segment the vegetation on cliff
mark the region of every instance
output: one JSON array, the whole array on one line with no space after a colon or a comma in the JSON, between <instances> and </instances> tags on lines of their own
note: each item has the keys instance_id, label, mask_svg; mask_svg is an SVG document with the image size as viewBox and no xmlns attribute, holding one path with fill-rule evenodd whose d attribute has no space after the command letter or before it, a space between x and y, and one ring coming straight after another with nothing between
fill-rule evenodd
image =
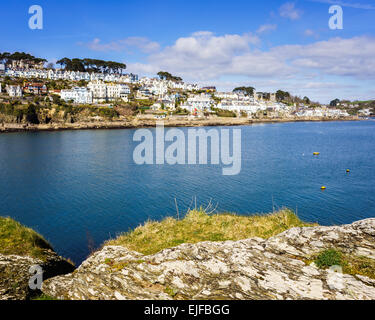
<instances>
[{"instance_id":1,"label":"vegetation on cliff","mask_svg":"<svg viewBox=\"0 0 375 320\"><path fill-rule=\"evenodd\" d=\"M192 244L205 241L224 241L231 240L236 241L256 237L267 239L294 227L312 226L301 221L293 211L285 209L275 213L267 215L242 216L231 214L220 214L210 215L206 213L204 209L189 211L184 219L180 220L172 218L167 218L161 222L156 222L150 221L130 232L121 235L116 239L108 241L105 245L123 246L131 250L146 254L154 254L166 248L177 246L183 243L190 243Z\"/></svg>"},{"instance_id":2,"label":"vegetation on cliff","mask_svg":"<svg viewBox=\"0 0 375 320\"><path fill-rule=\"evenodd\" d=\"M27 256L35 258L44 259L45 249L52 249L51 245L40 235L31 229L24 226L10 218L0 217L0 254L9 255Z\"/></svg>"},{"instance_id":3,"label":"vegetation on cliff","mask_svg":"<svg viewBox=\"0 0 375 320\"><path fill-rule=\"evenodd\" d=\"M365 276L370 278L375 279L375 260L364 256L350 255L346 254L339 249L331 248L324 251L317 255L314 261L317 266L322 269L326 269L334 266L338 266L342 268L343 273L353 275L353 276L358 275Z\"/></svg>"}]
</instances>

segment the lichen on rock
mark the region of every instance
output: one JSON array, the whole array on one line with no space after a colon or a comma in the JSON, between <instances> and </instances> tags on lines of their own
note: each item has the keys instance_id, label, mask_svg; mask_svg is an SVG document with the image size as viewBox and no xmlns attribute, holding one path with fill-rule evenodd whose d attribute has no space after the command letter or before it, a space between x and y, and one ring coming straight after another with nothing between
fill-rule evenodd
<instances>
[{"instance_id":1,"label":"lichen on rock","mask_svg":"<svg viewBox=\"0 0 375 320\"><path fill-rule=\"evenodd\" d=\"M150 255L144 255L120 246L106 246L91 256L73 273L49 279L43 283L42 290L45 294L61 299L85 300L90 299L110 300L133 299L150 299L154 300L187 299L193 300L208 299L369 299L375 299L375 280L361 275L340 274L330 269L320 269L313 263L307 262L314 256L325 249L336 248L348 255L364 256L369 259L375 259L375 219L367 219L350 225L331 227L299 227L288 230L267 240L258 238L236 241L214 242L202 242L194 244L185 244Z\"/></svg>"}]
</instances>

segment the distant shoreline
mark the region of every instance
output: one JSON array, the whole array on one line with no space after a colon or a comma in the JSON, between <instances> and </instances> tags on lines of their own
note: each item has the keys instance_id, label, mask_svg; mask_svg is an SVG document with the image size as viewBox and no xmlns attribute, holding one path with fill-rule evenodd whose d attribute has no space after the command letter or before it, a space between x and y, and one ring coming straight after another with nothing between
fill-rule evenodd
<instances>
[{"instance_id":1,"label":"distant shoreline","mask_svg":"<svg viewBox=\"0 0 375 320\"><path fill-rule=\"evenodd\" d=\"M155 127L157 121L163 121L165 127L203 127L226 126L247 126L255 124L289 123L294 122L326 122L349 121L362 121L367 119L355 117L351 117L349 118L341 118L337 119L329 118L303 118L273 119L219 118L197 120L181 119L166 119L162 120L158 119L142 119L136 118L132 120L116 121L88 122L83 122L68 124L42 124L38 125L24 124L6 123L0 124L0 133L29 132L41 132L91 130L127 129L150 128Z\"/></svg>"}]
</instances>

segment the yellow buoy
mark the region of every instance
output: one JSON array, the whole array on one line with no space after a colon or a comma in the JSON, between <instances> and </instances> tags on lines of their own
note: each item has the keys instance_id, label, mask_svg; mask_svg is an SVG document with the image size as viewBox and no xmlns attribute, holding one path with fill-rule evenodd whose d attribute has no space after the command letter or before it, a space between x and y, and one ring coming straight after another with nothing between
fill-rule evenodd
<instances>
[{"instance_id":1,"label":"yellow buoy","mask_svg":"<svg viewBox=\"0 0 375 320\"><path fill-rule=\"evenodd\" d=\"M327 187L323 186L322 185L321 190L326 190L326 188Z\"/></svg>"},{"instance_id":2,"label":"yellow buoy","mask_svg":"<svg viewBox=\"0 0 375 320\"><path fill-rule=\"evenodd\" d=\"M314 152L313 155L320 155L320 153L318 152Z\"/></svg>"},{"instance_id":3,"label":"yellow buoy","mask_svg":"<svg viewBox=\"0 0 375 320\"><path fill-rule=\"evenodd\" d=\"M346 172L349 173L350 171L351 170L347 169Z\"/></svg>"}]
</instances>

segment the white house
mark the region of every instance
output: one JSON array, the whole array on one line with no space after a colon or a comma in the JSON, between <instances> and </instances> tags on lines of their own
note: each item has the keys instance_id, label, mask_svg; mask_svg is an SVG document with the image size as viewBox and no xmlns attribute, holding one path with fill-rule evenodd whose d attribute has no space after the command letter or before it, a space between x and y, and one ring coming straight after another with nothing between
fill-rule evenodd
<instances>
[{"instance_id":1,"label":"white house","mask_svg":"<svg viewBox=\"0 0 375 320\"><path fill-rule=\"evenodd\" d=\"M195 111L195 109L203 111L209 111L214 104L214 100L210 97L212 96L203 93L199 95L194 95L188 98L186 103L185 104L181 106L181 108L186 109L191 112Z\"/></svg>"},{"instance_id":2,"label":"white house","mask_svg":"<svg viewBox=\"0 0 375 320\"><path fill-rule=\"evenodd\" d=\"M7 85L6 87L6 91L10 97L22 97L23 95L22 90L20 86L11 85Z\"/></svg>"},{"instance_id":3,"label":"white house","mask_svg":"<svg viewBox=\"0 0 375 320\"><path fill-rule=\"evenodd\" d=\"M88 87L92 93L94 101L107 101L117 99L121 99L128 102L128 96L130 93L130 89L128 85L124 84L116 84L112 83L108 84L100 80L96 80L89 82Z\"/></svg>"},{"instance_id":4,"label":"white house","mask_svg":"<svg viewBox=\"0 0 375 320\"><path fill-rule=\"evenodd\" d=\"M82 87L76 87L70 90L61 90L61 91L60 95L62 100L69 101L73 99L74 103L81 104L92 104L93 100L93 93L86 88Z\"/></svg>"},{"instance_id":5,"label":"white house","mask_svg":"<svg viewBox=\"0 0 375 320\"><path fill-rule=\"evenodd\" d=\"M93 99L96 101L106 101L107 99L107 86L103 81L97 80L96 80L89 82L89 83L87 87L89 88L93 95Z\"/></svg>"},{"instance_id":6,"label":"white house","mask_svg":"<svg viewBox=\"0 0 375 320\"><path fill-rule=\"evenodd\" d=\"M107 87L107 99L111 100L116 99L121 99L125 101L128 101L128 96L130 93L130 89L128 85L124 84L108 84Z\"/></svg>"}]
</instances>

